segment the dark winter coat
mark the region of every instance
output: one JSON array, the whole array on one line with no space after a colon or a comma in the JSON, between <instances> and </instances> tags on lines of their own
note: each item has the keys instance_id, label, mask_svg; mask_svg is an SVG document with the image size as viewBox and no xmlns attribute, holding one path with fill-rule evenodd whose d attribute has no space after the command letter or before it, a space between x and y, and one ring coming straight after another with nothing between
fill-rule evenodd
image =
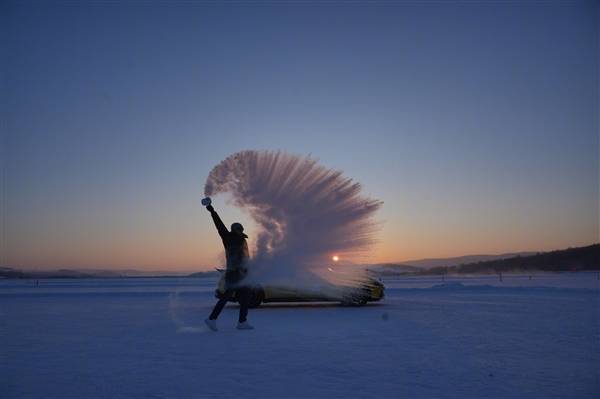
<instances>
[{"instance_id":1,"label":"dark winter coat","mask_svg":"<svg viewBox=\"0 0 600 399\"><path fill-rule=\"evenodd\" d=\"M216 211L211 210L210 213L223 243L225 249L227 265L226 266L226 285L231 285L235 284L244 278L247 272L246 265L249 258L249 253L245 235L243 235L233 232L228 231Z\"/></svg>"}]
</instances>

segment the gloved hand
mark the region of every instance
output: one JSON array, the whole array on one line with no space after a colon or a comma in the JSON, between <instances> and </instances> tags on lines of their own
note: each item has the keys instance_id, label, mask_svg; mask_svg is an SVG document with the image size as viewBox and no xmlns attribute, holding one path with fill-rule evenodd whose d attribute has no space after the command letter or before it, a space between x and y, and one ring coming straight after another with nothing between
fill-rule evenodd
<instances>
[{"instance_id":1,"label":"gloved hand","mask_svg":"<svg viewBox=\"0 0 600 399\"><path fill-rule=\"evenodd\" d=\"M207 207L206 205L206 209L210 212L212 212L210 213L214 212L214 209L212 205L208 205Z\"/></svg>"}]
</instances>

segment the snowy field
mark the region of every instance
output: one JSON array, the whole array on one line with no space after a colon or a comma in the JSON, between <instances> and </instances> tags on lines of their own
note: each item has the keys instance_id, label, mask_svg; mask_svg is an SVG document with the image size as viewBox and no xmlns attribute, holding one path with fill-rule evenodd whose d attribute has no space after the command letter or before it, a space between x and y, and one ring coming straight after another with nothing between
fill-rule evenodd
<instances>
[{"instance_id":1,"label":"snowy field","mask_svg":"<svg viewBox=\"0 0 600 399\"><path fill-rule=\"evenodd\" d=\"M453 277L385 278L386 299L360 308L342 307L335 304L270 304L250 312L249 321L257 328L252 331L236 331L237 306L229 305L219 319L220 332L207 332L202 323L214 302L214 280L185 278L53 280L10 280L0 281L0 398L195 398L199 397L242 398L333 398L338 397L413 398L600 398L599 275L592 273L521 276Z\"/></svg>"}]
</instances>

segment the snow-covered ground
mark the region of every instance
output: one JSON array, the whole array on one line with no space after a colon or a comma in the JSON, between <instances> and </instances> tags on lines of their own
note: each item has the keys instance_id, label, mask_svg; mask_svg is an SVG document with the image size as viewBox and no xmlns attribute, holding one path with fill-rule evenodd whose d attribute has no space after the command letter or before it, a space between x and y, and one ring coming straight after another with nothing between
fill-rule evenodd
<instances>
[{"instance_id":1,"label":"snow-covered ground","mask_svg":"<svg viewBox=\"0 0 600 399\"><path fill-rule=\"evenodd\" d=\"M569 398L600 397L600 303L598 274L582 274L504 275L501 282L498 276L386 278L386 299L361 308L341 307L334 304L271 304L250 312L250 321L257 328L251 332L234 330L238 307L231 305L221 315L218 334L207 331L202 322L213 304L214 280L183 278L52 280L12 280L0 281L0 398L63 398L270 397L477 398Z\"/></svg>"}]
</instances>

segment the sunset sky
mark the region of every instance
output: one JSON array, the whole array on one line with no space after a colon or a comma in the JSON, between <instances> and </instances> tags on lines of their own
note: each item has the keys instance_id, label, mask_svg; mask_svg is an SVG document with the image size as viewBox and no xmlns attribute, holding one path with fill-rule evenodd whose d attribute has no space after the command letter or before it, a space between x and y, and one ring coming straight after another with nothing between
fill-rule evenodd
<instances>
[{"instance_id":1,"label":"sunset sky","mask_svg":"<svg viewBox=\"0 0 600 399\"><path fill-rule=\"evenodd\" d=\"M2 209L1 266L29 268L86 267L161 270L204 270L221 264L222 247L208 213L200 204L205 179L213 166L232 153L246 149L278 149L301 155L308 154L362 183L367 196L385 201L378 217L382 227L370 260L382 262L420 258L556 249L599 242L598 187L599 2L512 2L418 2L194 3L1 3L3 48L2 67ZM241 220L252 238L254 226L249 218L217 196L213 201L227 224Z\"/></svg>"}]
</instances>

